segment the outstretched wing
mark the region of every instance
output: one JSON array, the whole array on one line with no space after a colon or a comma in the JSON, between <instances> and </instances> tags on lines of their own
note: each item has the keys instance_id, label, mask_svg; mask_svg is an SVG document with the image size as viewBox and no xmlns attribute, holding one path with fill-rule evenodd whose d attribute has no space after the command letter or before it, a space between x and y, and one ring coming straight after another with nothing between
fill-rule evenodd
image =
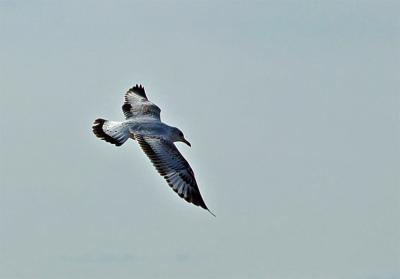
<instances>
[{"instance_id":1,"label":"outstretched wing","mask_svg":"<svg viewBox=\"0 0 400 279\"><path fill-rule=\"evenodd\" d=\"M187 202L192 203L205 209L215 216L207 207L199 191L193 171L188 163L181 154L173 143L158 137L154 137L138 135L134 135L136 139L157 170L166 180L169 185L179 196L187 201Z\"/></svg>"},{"instance_id":2,"label":"outstretched wing","mask_svg":"<svg viewBox=\"0 0 400 279\"><path fill-rule=\"evenodd\" d=\"M161 112L160 108L148 100L145 91L144 87L141 85L136 85L128 90L125 96L125 101L122 107L123 112L126 118L126 119L140 117L147 118L151 118L155 119L160 120L160 112Z\"/></svg>"}]
</instances>

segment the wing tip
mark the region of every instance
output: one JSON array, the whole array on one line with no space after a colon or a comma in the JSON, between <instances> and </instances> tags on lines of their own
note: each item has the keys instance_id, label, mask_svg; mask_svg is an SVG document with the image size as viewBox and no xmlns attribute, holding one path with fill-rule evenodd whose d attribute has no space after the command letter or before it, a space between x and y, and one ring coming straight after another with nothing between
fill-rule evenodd
<instances>
[{"instance_id":1,"label":"wing tip","mask_svg":"<svg viewBox=\"0 0 400 279\"><path fill-rule=\"evenodd\" d=\"M207 208L207 210L212 216L216 218L216 215L211 211Z\"/></svg>"},{"instance_id":2,"label":"wing tip","mask_svg":"<svg viewBox=\"0 0 400 279\"><path fill-rule=\"evenodd\" d=\"M198 203L197 206L199 206L204 209L208 211L212 216L216 217L216 215L208 208L203 200L202 201L199 205Z\"/></svg>"},{"instance_id":3,"label":"wing tip","mask_svg":"<svg viewBox=\"0 0 400 279\"><path fill-rule=\"evenodd\" d=\"M132 92L142 97L147 99L143 85L139 84L136 84L136 85L129 89L128 92Z\"/></svg>"},{"instance_id":4,"label":"wing tip","mask_svg":"<svg viewBox=\"0 0 400 279\"><path fill-rule=\"evenodd\" d=\"M199 191L198 191L197 195L193 195L189 198L181 197L183 198L189 203L191 203L202 208L206 210L212 215L215 217L217 216L208 208L203 199Z\"/></svg>"}]
</instances>

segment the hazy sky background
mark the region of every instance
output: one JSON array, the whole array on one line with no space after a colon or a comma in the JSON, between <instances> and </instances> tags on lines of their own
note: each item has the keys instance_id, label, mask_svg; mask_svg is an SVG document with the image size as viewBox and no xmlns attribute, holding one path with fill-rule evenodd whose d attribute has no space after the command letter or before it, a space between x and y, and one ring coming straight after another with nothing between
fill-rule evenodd
<instances>
[{"instance_id":1,"label":"hazy sky background","mask_svg":"<svg viewBox=\"0 0 400 279\"><path fill-rule=\"evenodd\" d=\"M400 197L399 97L400 83L400 1L313 1L217 2L51 1L24 1L0 0L0 123L1 127L0 148L0 279L213 278L333 279L400 279ZM121 108L124 92L135 83L144 83L149 98L161 107L163 120L182 129L193 147L177 144L194 169L204 200L217 217L178 198L157 173L135 142L131 141L118 148L97 139L91 132L92 121L98 117L123 120Z\"/></svg>"}]
</instances>

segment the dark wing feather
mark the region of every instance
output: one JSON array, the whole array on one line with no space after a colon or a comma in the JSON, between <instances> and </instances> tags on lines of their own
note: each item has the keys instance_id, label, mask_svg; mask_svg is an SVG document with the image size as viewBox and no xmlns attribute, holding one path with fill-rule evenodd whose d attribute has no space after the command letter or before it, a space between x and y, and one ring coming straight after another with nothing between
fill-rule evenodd
<instances>
[{"instance_id":1,"label":"dark wing feather","mask_svg":"<svg viewBox=\"0 0 400 279\"><path fill-rule=\"evenodd\" d=\"M141 85L137 85L137 84L130 89L128 90L146 99L147 100L148 100L146 94L145 95L145 90L143 86Z\"/></svg>"},{"instance_id":2,"label":"dark wing feather","mask_svg":"<svg viewBox=\"0 0 400 279\"><path fill-rule=\"evenodd\" d=\"M129 90L125 95L125 101L122 107L123 112L126 118L126 119L134 117L143 117L152 118L160 120L160 112L161 112L160 108L148 100L145 91L144 87L141 85L136 85Z\"/></svg>"},{"instance_id":3,"label":"dark wing feather","mask_svg":"<svg viewBox=\"0 0 400 279\"><path fill-rule=\"evenodd\" d=\"M144 136L140 135L135 135L136 139L157 170L166 180L169 185L179 196L187 201L203 208L209 211L200 193L193 171L188 163L181 154L173 143L157 137Z\"/></svg>"}]
</instances>

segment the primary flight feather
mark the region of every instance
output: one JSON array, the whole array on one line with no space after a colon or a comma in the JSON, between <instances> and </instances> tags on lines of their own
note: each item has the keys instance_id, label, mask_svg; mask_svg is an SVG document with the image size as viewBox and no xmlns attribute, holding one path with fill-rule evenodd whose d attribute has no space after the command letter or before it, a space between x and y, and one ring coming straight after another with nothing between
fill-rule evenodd
<instances>
[{"instance_id":1,"label":"primary flight feather","mask_svg":"<svg viewBox=\"0 0 400 279\"><path fill-rule=\"evenodd\" d=\"M94 121L92 128L95 135L99 138L117 146L119 146L126 142L129 138L136 140L142 149L149 158L157 170L165 179L170 187L182 198L188 202L205 209L215 216L207 207L199 191L193 170L177 148L174 143L180 141L185 143L190 146L190 144L185 138L183 134L178 128L170 126L162 122L160 118L160 108L148 100L143 85L136 85L127 91L125 95L125 101L122 107L126 120L121 122L111 121L99 118Z\"/></svg>"}]
</instances>

